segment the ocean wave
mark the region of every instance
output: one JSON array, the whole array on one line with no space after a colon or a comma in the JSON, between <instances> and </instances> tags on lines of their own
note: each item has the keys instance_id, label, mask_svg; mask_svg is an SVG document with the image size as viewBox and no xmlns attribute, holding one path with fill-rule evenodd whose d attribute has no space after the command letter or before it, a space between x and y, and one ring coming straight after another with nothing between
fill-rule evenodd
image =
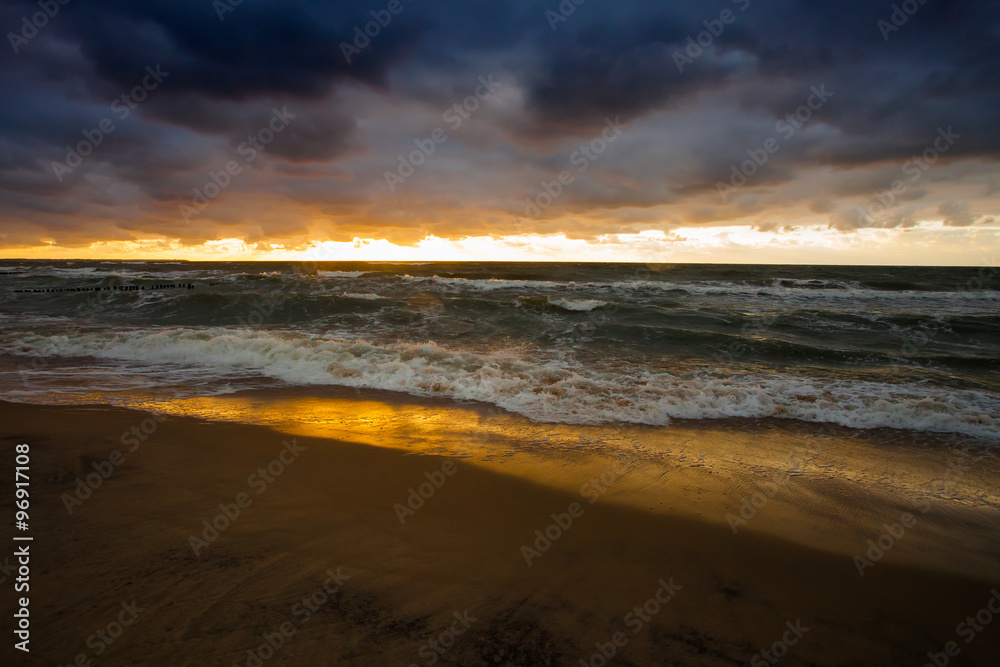
<instances>
[{"instance_id":1,"label":"ocean wave","mask_svg":"<svg viewBox=\"0 0 1000 667\"><path fill-rule=\"evenodd\" d=\"M494 292L500 290L518 290L531 293L555 293L575 299L606 300L610 298L656 297L660 295L733 298L739 300L763 298L779 302L787 300L794 304L822 303L830 306L867 308L870 304L903 306L922 305L934 308L954 309L959 304L993 307L1000 299L1000 289L917 289L881 288L856 281L797 278L778 278L745 281L723 280L545 280L498 277L462 277L435 275L426 276L362 270L318 270L319 282L288 269L239 271L190 265L165 271L154 267L136 266L131 263L116 268L104 266L64 267L45 265L21 267L9 265L12 277L70 281L117 277L125 281L153 279L174 282L239 284L247 280L263 280L315 289L324 280L362 279L390 285L411 284L447 292Z\"/></svg>"},{"instance_id":2,"label":"ocean wave","mask_svg":"<svg viewBox=\"0 0 1000 667\"><path fill-rule=\"evenodd\" d=\"M581 312L587 312L608 305L608 302L597 300L573 300L548 297L548 303L554 306L568 311Z\"/></svg>"},{"instance_id":3,"label":"ocean wave","mask_svg":"<svg viewBox=\"0 0 1000 667\"><path fill-rule=\"evenodd\" d=\"M802 300L847 301L912 302L964 301L989 302L1000 301L1000 291L987 289L943 291L884 289L862 286L855 282L796 279L776 279L764 284L718 280L680 282L648 280L591 281L559 281L495 278L475 278L399 275L387 274L386 278L433 284L449 289L488 292L509 289L530 289L542 291L600 292L626 294L634 292L676 292L694 296L726 296L756 298L761 296Z\"/></svg>"},{"instance_id":4,"label":"ocean wave","mask_svg":"<svg viewBox=\"0 0 1000 667\"><path fill-rule=\"evenodd\" d=\"M233 276L225 271L186 269L164 271L121 268L111 269L100 267L70 268L43 266L24 268L14 276L25 278L63 281L75 286L77 281L89 281L85 284L98 284L94 280L99 279L116 278L124 280L156 280L166 282L188 282L210 280L220 280Z\"/></svg>"},{"instance_id":5,"label":"ocean wave","mask_svg":"<svg viewBox=\"0 0 1000 667\"><path fill-rule=\"evenodd\" d=\"M343 293L342 298L354 299L369 300L384 300L388 297L381 296L377 294L371 293Z\"/></svg>"},{"instance_id":6,"label":"ocean wave","mask_svg":"<svg viewBox=\"0 0 1000 667\"><path fill-rule=\"evenodd\" d=\"M626 423L666 426L671 419L780 418L832 423L855 428L890 428L965 435L1000 441L1000 396L986 392L916 384L824 379L790 374L725 374L717 372L674 374L668 372L588 366L570 356L521 347L495 350L452 349L438 344L382 344L285 333L217 328L177 328L48 336L35 333L10 334L0 340L0 352L13 355L37 354L61 357L86 357L142 364L169 364L195 369L202 377L210 369L220 381L253 375L301 385L337 385L398 391L418 395L487 402L539 421L577 424Z\"/></svg>"},{"instance_id":7,"label":"ocean wave","mask_svg":"<svg viewBox=\"0 0 1000 667\"><path fill-rule=\"evenodd\" d=\"M318 270L317 275L324 278L349 279L358 278L370 272L364 271L336 271Z\"/></svg>"},{"instance_id":8,"label":"ocean wave","mask_svg":"<svg viewBox=\"0 0 1000 667\"><path fill-rule=\"evenodd\" d=\"M503 279L494 278L474 279L435 276L425 277L405 275L399 277L405 280L424 282L430 282L444 287L465 288L488 292L502 289L533 288L550 288L571 285L575 283L566 283L551 281Z\"/></svg>"},{"instance_id":9,"label":"ocean wave","mask_svg":"<svg viewBox=\"0 0 1000 667\"><path fill-rule=\"evenodd\" d=\"M48 271L57 276L63 276L72 277L104 274L105 272L93 267L72 268L68 267L48 267Z\"/></svg>"},{"instance_id":10,"label":"ocean wave","mask_svg":"<svg viewBox=\"0 0 1000 667\"><path fill-rule=\"evenodd\" d=\"M885 290L843 284L831 285L823 289L801 286L791 286L778 284L760 285L722 281L712 281L681 283L636 281L611 283L615 286L637 289L657 289L663 291L678 290L692 295L757 297L764 296L817 300L878 301L926 301L934 299L956 299L980 301L1000 301L1000 291L987 290L951 291Z\"/></svg>"},{"instance_id":11,"label":"ocean wave","mask_svg":"<svg viewBox=\"0 0 1000 667\"><path fill-rule=\"evenodd\" d=\"M549 306L559 309L572 312L588 312L609 305L606 301L589 299L577 300L547 296L522 296L517 298L517 305L520 307L539 307L543 308Z\"/></svg>"}]
</instances>

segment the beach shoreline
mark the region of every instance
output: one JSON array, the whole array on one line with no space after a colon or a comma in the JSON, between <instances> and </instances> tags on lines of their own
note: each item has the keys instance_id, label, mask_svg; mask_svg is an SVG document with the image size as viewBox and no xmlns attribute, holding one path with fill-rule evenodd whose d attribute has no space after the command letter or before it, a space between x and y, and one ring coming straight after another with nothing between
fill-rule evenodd
<instances>
[{"instance_id":1,"label":"beach shoreline","mask_svg":"<svg viewBox=\"0 0 1000 667\"><path fill-rule=\"evenodd\" d=\"M865 531L902 510L898 494L877 495L851 481L824 495L835 482L796 477L735 534L723 515L755 492L754 486L727 488L735 478L725 466L683 466L679 457L732 448L732 438L720 444L718 432L681 428L688 450L654 460L612 452L553 450L540 457L517 451L499 463L478 453L462 458L391 442L401 425L383 421L381 447L272 428L97 406L52 406L0 403L3 447L12 461L14 445L26 441L32 451L33 656L64 666L81 654L97 659L93 634L133 600L144 610L100 656L100 665L146 664L168 654L172 664L246 665L268 635L292 628L266 664L429 664L430 657L443 664L579 664L614 648L618 664L744 664L776 644L798 622L809 628L781 660L782 664L919 664L954 640L969 664L986 664L1000 646L996 627L987 627L966 645L955 626L987 604L998 579L1000 558L988 540L998 524L994 498L936 498L925 516L911 509L917 525L861 573L844 543L866 559ZM123 459L86 499L66 505L80 480L110 460L116 449ZM960 482L967 497L996 482L995 458L967 468ZM808 514L816 532L852 528L824 543L804 546L799 528ZM294 604L318 589L329 600L308 615ZM852 460L837 455L833 477L849 480ZM428 645L449 630L460 633L443 653ZM370 411L370 399L343 397L345 410ZM659 595L656 615L627 615ZM830 498L855 497L836 519ZM213 540L205 522L228 524ZM848 447L830 436L824 451ZM675 504L640 508L654 497ZM694 492L698 506L681 506ZM419 409L401 424L420 421ZM454 429L472 428L468 417Z\"/></svg>"}]
</instances>

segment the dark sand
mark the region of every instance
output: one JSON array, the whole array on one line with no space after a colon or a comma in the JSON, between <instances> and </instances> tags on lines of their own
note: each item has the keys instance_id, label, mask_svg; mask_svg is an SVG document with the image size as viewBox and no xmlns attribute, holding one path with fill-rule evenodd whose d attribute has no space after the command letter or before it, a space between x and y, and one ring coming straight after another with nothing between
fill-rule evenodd
<instances>
[{"instance_id":1,"label":"dark sand","mask_svg":"<svg viewBox=\"0 0 1000 667\"><path fill-rule=\"evenodd\" d=\"M13 512L13 447L22 441L31 445L31 654L14 651L10 633L3 648L4 664L69 665L80 655L99 665L242 665L285 622L295 633L258 665L429 665L430 646L464 611L476 619L433 663L460 665L580 665L620 632L614 665L743 665L786 635L786 621L809 628L778 662L782 665L921 665L953 640L961 652L950 664L1000 665L1000 614L967 644L955 626L985 607L1000 579L1000 527L996 459L980 453L953 491L935 499L925 515L907 499L908 487L944 476L946 456L915 444L876 450L847 433L825 437L825 456L788 484L735 536L724 519L775 465L760 445L793 450L817 437L809 432L730 425L715 431L682 426L662 430L626 462L623 475L591 505L579 485L615 464L612 455L597 448L514 455L497 460L477 450L470 459L443 458L405 441L395 427L361 435L383 447L294 434L303 451L259 495L247 477L276 458L292 436L275 429L170 416L69 516L63 500L77 482L121 445L121 435L151 414L103 407L42 407L0 403L4 508ZM916 525L862 577L851 558L905 510L918 515ZM450 461L456 472L402 525L392 506ZM242 492L252 500L230 526L196 556L188 541ZM520 549L576 502L584 513L528 567ZM307 620L297 602L323 586L328 570L350 576ZM133 599L142 612L95 658L99 639L87 639L113 622ZM670 580L683 587L647 621L625 619ZM2 609L9 626L15 598L9 579L3 584ZM362 414L368 403L344 398L339 409ZM451 430L476 426L452 414ZM578 430L559 427L554 434L576 437ZM711 465L688 464L707 452ZM887 473L873 472L872 461L880 461ZM437 440L452 437L442 425Z\"/></svg>"}]
</instances>

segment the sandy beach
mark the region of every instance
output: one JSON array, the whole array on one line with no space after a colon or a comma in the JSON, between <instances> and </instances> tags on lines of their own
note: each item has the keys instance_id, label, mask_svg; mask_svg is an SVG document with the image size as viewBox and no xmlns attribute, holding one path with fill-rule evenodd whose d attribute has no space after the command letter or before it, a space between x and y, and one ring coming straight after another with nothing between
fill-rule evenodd
<instances>
[{"instance_id":1,"label":"sandy beach","mask_svg":"<svg viewBox=\"0 0 1000 667\"><path fill-rule=\"evenodd\" d=\"M816 664L921 665L950 645L959 651L950 664L989 665L1000 650L1000 625L959 626L988 606L1000 581L996 460L968 449L950 494L906 503L905 480L945 479L948 462L942 453L913 444L872 453L849 432L824 434L821 458L799 464L791 481L773 477L775 447L760 455L761 468L729 469L713 452L744 456L732 443L749 439L785 440L795 450L796 430L730 425L715 430L670 428L673 447L650 438L646 452L672 453L661 457L553 449L547 456L513 453L499 461L481 454L439 455L427 451L444 441L419 446L398 438L403 426L421 421L421 410L436 412L460 431L516 418L459 406L449 412L414 401L387 406L398 421L382 420L381 442L367 443L374 430L352 442L281 429L106 407L0 404L4 465L11 469L16 443L31 445L31 664L337 665L602 665L607 660L626 665ZM383 397L328 398L345 413L363 415ZM746 523L733 522L744 499L760 491L767 500ZM882 554L865 552L887 531L903 531ZM867 458L882 458L894 478L873 479ZM826 456L839 467L836 483L818 473ZM5 484L4 505L13 508L13 488ZM700 451L708 465L684 463Z\"/></svg>"},{"instance_id":2,"label":"sandy beach","mask_svg":"<svg viewBox=\"0 0 1000 667\"><path fill-rule=\"evenodd\" d=\"M9 50L0 71L0 415L0 667L796 667L1000 667L1000 2L854 1L605 2L578 0L480 2L215 0L175 1L4 0L0 20Z\"/></svg>"}]
</instances>

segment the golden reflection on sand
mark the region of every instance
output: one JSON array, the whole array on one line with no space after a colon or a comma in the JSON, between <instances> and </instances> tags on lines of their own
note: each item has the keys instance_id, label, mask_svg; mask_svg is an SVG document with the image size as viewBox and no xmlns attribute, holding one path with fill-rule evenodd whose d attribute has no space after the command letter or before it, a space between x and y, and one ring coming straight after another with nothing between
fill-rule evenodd
<instances>
[{"instance_id":1,"label":"golden reflection on sand","mask_svg":"<svg viewBox=\"0 0 1000 667\"><path fill-rule=\"evenodd\" d=\"M404 398L394 394L309 396L278 392L145 402L131 407L211 420L261 424L300 437L319 437L405 450L411 454L460 458L472 464L579 495L584 504L593 498L660 514L693 518L731 530L783 535L810 546L849 555L882 531L881 526L922 503L933 502L933 510L894 551L894 558L937 567L951 562L958 571L993 571L996 565L988 558L991 523L1000 520L997 461L982 448L964 447L892 432L868 432L796 422L725 421L676 423L664 428L629 425L582 426L540 423L488 406ZM957 550L949 538L956 522L967 525L964 548Z\"/></svg>"}]
</instances>

